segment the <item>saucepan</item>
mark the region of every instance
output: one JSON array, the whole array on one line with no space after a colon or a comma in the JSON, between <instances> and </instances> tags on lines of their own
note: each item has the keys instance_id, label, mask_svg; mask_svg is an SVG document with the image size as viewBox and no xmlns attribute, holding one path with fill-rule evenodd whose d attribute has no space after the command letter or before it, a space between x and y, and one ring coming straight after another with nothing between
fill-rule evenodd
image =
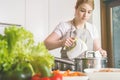
<instances>
[{"instance_id":1,"label":"saucepan","mask_svg":"<svg viewBox=\"0 0 120 80\"><path fill-rule=\"evenodd\" d=\"M84 72L84 69L89 68L97 68L95 69L103 68L107 67L107 58L76 58L75 61L76 66L75 64L76 69L75 67L76 71L80 71Z\"/></svg>"}]
</instances>

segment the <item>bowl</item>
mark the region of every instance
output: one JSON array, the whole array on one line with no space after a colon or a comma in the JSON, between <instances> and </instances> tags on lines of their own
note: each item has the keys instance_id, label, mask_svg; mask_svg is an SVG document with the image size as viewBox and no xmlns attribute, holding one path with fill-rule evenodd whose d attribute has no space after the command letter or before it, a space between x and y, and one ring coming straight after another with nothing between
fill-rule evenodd
<instances>
[{"instance_id":1,"label":"bowl","mask_svg":"<svg viewBox=\"0 0 120 80\"><path fill-rule=\"evenodd\" d=\"M120 80L120 69L116 68L106 68L96 69L92 68L94 69L84 69L84 71L87 75L89 79L90 80Z\"/></svg>"}]
</instances>

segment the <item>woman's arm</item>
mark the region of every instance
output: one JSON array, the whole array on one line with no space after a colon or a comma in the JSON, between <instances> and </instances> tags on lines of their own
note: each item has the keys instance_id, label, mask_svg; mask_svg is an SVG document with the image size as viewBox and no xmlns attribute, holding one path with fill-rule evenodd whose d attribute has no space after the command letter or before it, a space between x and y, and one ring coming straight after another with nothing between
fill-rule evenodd
<instances>
[{"instance_id":1,"label":"woman's arm","mask_svg":"<svg viewBox=\"0 0 120 80\"><path fill-rule=\"evenodd\" d=\"M93 50L96 51L100 49L101 49L101 47L99 39L94 39L93 44Z\"/></svg>"},{"instance_id":2,"label":"woman's arm","mask_svg":"<svg viewBox=\"0 0 120 80\"><path fill-rule=\"evenodd\" d=\"M99 39L94 39L93 45L94 43L94 49L93 47L94 51L100 51L100 53L101 53L103 57L107 57L107 52L101 48L101 45Z\"/></svg>"},{"instance_id":3,"label":"woman's arm","mask_svg":"<svg viewBox=\"0 0 120 80\"><path fill-rule=\"evenodd\" d=\"M74 38L70 37L64 39L60 39L60 37L56 32L52 32L44 41L45 44L47 49L50 50L61 47L65 46L68 47L72 46L74 44L75 40Z\"/></svg>"},{"instance_id":4,"label":"woman's arm","mask_svg":"<svg viewBox=\"0 0 120 80\"><path fill-rule=\"evenodd\" d=\"M64 46L63 45L63 43L62 45L63 41L59 39L61 38L60 37L57 33L53 32L44 40L45 45L48 50L50 50Z\"/></svg>"}]
</instances>

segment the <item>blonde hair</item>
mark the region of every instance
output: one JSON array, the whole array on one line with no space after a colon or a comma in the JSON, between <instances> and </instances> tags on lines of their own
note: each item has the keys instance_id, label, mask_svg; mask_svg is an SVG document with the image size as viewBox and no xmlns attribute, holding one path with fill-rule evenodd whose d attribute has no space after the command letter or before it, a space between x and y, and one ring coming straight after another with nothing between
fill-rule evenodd
<instances>
[{"instance_id":1,"label":"blonde hair","mask_svg":"<svg viewBox=\"0 0 120 80\"><path fill-rule=\"evenodd\" d=\"M77 0L75 8L77 9L81 4L85 3L89 4L94 10L94 0Z\"/></svg>"}]
</instances>

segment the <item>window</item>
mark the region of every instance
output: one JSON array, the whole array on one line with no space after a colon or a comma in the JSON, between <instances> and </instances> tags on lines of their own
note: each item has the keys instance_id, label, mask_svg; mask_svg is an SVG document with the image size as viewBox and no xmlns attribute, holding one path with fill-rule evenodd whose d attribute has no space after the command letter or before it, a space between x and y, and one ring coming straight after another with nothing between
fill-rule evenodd
<instances>
[{"instance_id":1,"label":"window","mask_svg":"<svg viewBox=\"0 0 120 80\"><path fill-rule=\"evenodd\" d=\"M119 16L120 12L120 1L118 0L101 0L101 16L102 32L102 42L103 48L107 50L108 56L108 67L111 67L120 68L120 14Z\"/></svg>"}]
</instances>

